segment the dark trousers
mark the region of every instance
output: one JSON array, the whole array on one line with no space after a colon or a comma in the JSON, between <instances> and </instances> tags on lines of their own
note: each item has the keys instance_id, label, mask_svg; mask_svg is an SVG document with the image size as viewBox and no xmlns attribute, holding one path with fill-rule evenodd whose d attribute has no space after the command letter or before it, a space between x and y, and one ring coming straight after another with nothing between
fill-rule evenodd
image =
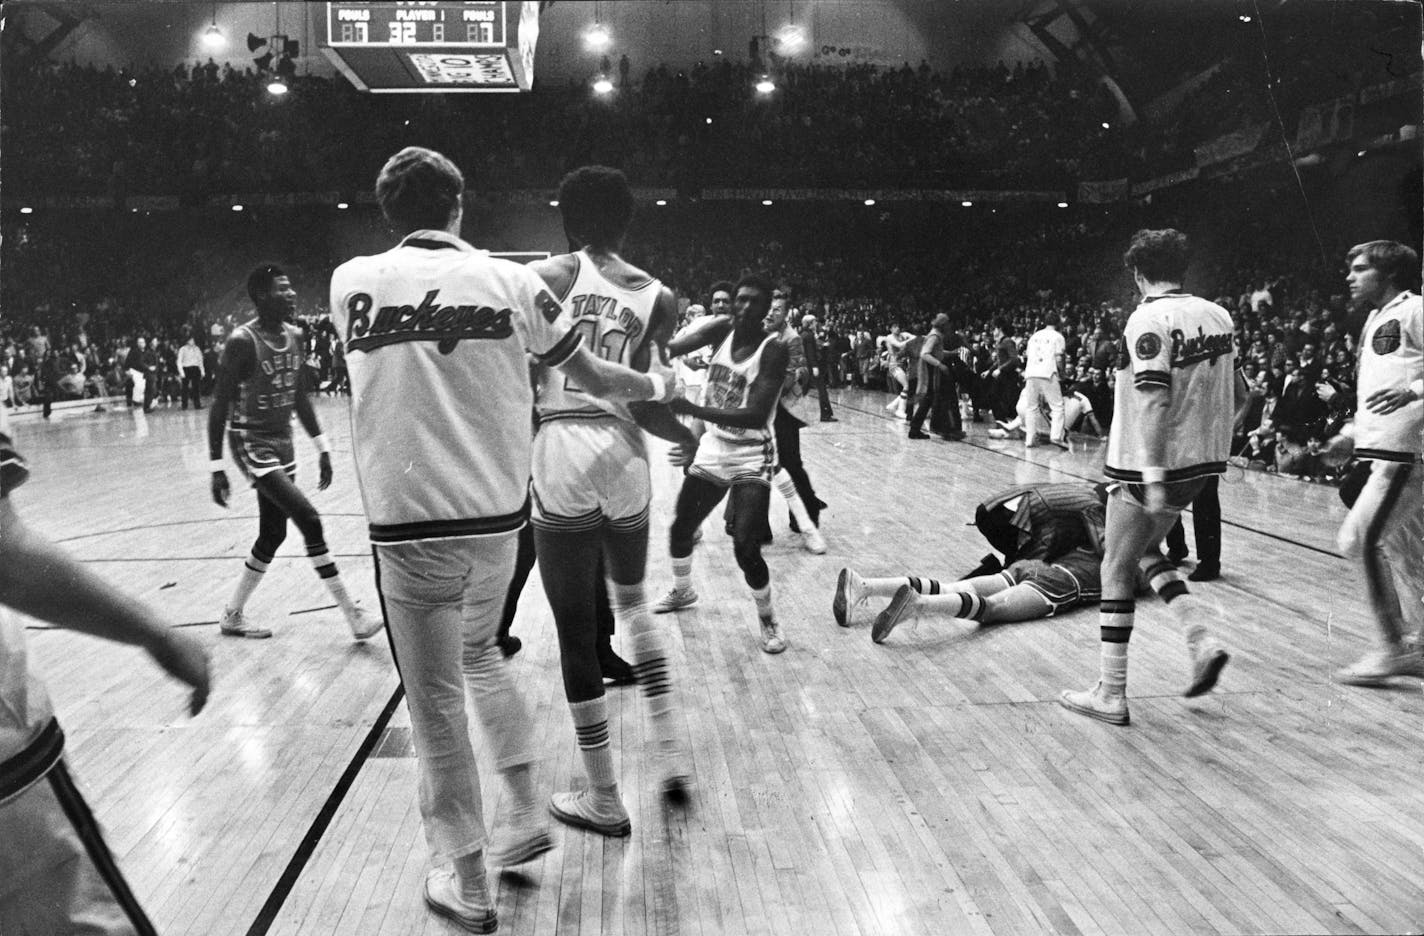
<instances>
[{"instance_id":1,"label":"dark trousers","mask_svg":"<svg viewBox=\"0 0 1424 936\"><path fill-rule=\"evenodd\" d=\"M1219 475L1212 475L1192 503L1194 534L1198 566L1219 567L1221 548L1221 512L1219 498ZM1169 556L1186 557L1187 551L1183 521L1179 517L1166 537Z\"/></svg>"},{"instance_id":2,"label":"dark trousers","mask_svg":"<svg viewBox=\"0 0 1424 936\"><path fill-rule=\"evenodd\" d=\"M819 374L815 379L820 409L820 418L824 421L834 416L829 398L827 382L827 369L822 367Z\"/></svg>"},{"instance_id":3,"label":"dark trousers","mask_svg":"<svg viewBox=\"0 0 1424 936\"><path fill-rule=\"evenodd\" d=\"M195 409L201 409L200 388L202 375L200 367L185 367L183 371L181 396L182 408L186 409L190 398Z\"/></svg>"},{"instance_id":4,"label":"dark trousers","mask_svg":"<svg viewBox=\"0 0 1424 936\"><path fill-rule=\"evenodd\" d=\"M913 433L922 432L926 417L928 416L931 430L942 436L961 430L961 421L958 406L958 388L953 372L945 373L935 369L929 372L928 386L920 396L912 417L909 431Z\"/></svg>"}]
</instances>

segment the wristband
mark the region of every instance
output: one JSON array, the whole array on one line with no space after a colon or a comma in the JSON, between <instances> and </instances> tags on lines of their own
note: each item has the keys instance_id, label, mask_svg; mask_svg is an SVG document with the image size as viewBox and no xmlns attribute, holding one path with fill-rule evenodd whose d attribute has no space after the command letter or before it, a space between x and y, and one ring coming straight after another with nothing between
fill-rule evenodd
<instances>
[{"instance_id":1,"label":"wristband","mask_svg":"<svg viewBox=\"0 0 1424 936\"><path fill-rule=\"evenodd\" d=\"M222 458L210 459L210 471L214 472L225 471L225 463Z\"/></svg>"},{"instance_id":2,"label":"wristband","mask_svg":"<svg viewBox=\"0 0 1424 936\"><path fill-rule=\"evenodd\" d=\"M1408 387L1413 394L1416 400L1420 399L1424 399L1424 378L1413 381Z\"/></svg>"},{"instance_id":3,"label":"wristband","mask_svg":"<svg viewBox=\"0 0 1424 936\"><path fill-rule=\"evenodd\" d=\"M1166 482L1166 473L1165 469L1158 467L1142 468L1141 473L1144 484L1161 484Z\"/></svg>"},{"instance_id":4,"label":"wristband","mask_svg":"<svg viewBox=\"0 0 1424 936\"><path fill-rule=\"evenodd\" d=\"M646 375L652 383L653 393L650 399L657 401L662 400L666 394L667 386L665 378L661 374L650 373Z\"/></svg>"},{"instance_id":5,"label":"wristband","mask_svg":"<svg viewBox=\"0 0 1424 936\"><path fill-rule=\"evenodd\" d=\"M320 453L327 454L331 453L331 446L328 440L324 434L319 434L313 437L313 441Z\"/></svg>"}]
</instances>

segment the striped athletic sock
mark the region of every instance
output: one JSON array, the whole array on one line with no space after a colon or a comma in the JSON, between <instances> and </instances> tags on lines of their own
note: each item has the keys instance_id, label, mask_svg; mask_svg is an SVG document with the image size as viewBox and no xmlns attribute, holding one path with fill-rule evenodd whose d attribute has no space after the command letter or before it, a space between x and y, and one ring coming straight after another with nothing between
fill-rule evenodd
<instances>
[{"instance_id":1,"label":"striped athletic sock","mask_svg":"<svg viewBox=\"0 0 1424 936\"><path fill-rule=\"evenodd\" d=\"M944 589L940 582L934 579L911 576L907 576L906 581L914 591L922 595L939 595Z\"/></svg>"},{"instance_id":2,"label":"striped athletic sock","mask_svg":"<svg viewBox=\"0 0 1424 936\"><path fill-rule=\"evenodd\" d=\"M609 593L618 627L629 634L633 653L633 665L641 695L644 699L656 742L664 750L673 748L675 740L673 726L676 697L673 689L665 633L654 622L649 611L645 588L641 583L634 585L613 584Z\"/></svg>"},{"instance_id":3,"label":"striped athletic sock","mask_svg":"<svg viewBox=\"0 0 1424 936\"><path fill-rule=\"evenodd\" d=\"M234 593L228 605L229 610L242 611L246 603L268 569L273 559L272 555L264 555L254 549L247 558Z\"/></svg>"},{"instance_id":4,"label":"striped athletic sock","mask_svg":"<svg viewBox=\"0 0 1424 936\"><path fill-rule=\"evenodd\" d=\"M759 617L766 620L774 619L774 611L771 596L771 586L769 582L762 589L753 588L752 593Z\"/></svg>"},{"instance_id":5,"label":"striped athletic sock","mask_svg":"<svg viewBox=\"0 0 1424 936\"><path fill-rule=\"evenodd\" d=\"M1162 598L1173 618L1185 635L1189 647L1195 648L1208 631L1201 619L1203 610L1198 598L1190 593L1184 576L1165 558L1148 556L1140 564L1140 569L1154 591Z\"/></svg>"},{"instance_id":6,"label":"striped athletic sock","mask_svg":"<svg viewBox=\"0 0 1424 936\"><path fill-rule=\"evenodd\" d=\"M774 477L774 485L777 490L787 502L790 511L802 531L809 530L817 526L811 519L805 505L796 489L794 482L789 473L784 469L780 469Z\"/></svg>"},{"instance_id":7,"label":"striped athletic sock","mask_svg":"<svg viewBox=\"0 0 1424 936\"><path fill-rule=\"evenodd\" d=\"M569 703L578 745L590 785L601 792L616 791L617 785L610 743L606 699L604 695L586 701Z\"/></svg>"},{"instance_id":8,"label":"striped athletic sock","mask_svg":"<svg viewBox=\"0 0 1424 936\"><path fill-rule=\"evenodd\" d=\"M986 604L983 598L976 593L967 591L947 591L942 594L921 594L917 605L924 610L947 612L953 617L981 622Z\"/></svg>"},{"instance_id":9,"label":"striped athletic sock","mask_svg":"<svg viewBox=\"0 0 1424 936\"><path fill-rule=\"evenodd\" d=\"M1106 695L1125 695L1128 658L1128 644L1132 632L1135 613L1135 600L1103 600L1100 604L1100 663L1102 687Z\"/></svg>"},{"instance_id":10,"label":"striped athletic sock","mask_svg":"<svg viewBox=\"0 0 1424 936\"><path fill-rule=\"evenodd\" d=\"M692 588L691 576L692 564L692 557L691 555L682 558L672 557L672 564L674 587L680 590L687 590Z\"/></svg>"},{"instance_id":11,"label":"striped athletic sock","mask_svg":"<svg viewBox=\"0 0 1424 936\"><path fill-rule=\"evenodd\" d=\"M324 542L307 545L307 552L315 570L342 611L346 613L354 612L354 603L350 597L339 574L339 571Z\"/></svg>"}]
</instances>

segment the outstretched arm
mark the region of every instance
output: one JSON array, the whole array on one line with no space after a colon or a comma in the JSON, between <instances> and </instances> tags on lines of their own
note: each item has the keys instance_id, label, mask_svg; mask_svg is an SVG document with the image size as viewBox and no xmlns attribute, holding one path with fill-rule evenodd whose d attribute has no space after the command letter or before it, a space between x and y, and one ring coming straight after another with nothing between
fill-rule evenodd
<instances>
[{"instance_id":1,"label":"outstretched arm","mask_svg":"<svg viewBox=\"0 0 1424 936\"><path fill-rule=\"evenodd\" d=\"M732 329L733 321L730 316L719 315L715 316L704 316L696 320L670 338L666 344L667 354L671 357L677 357L687 354L700 348L722 342Z\"/></svg>"},{"instance_id":2,"label":"outstretched arm","mask_svg":"<svg viewBox=\"0 0 1424 936\"><path fill-rule=\"evenodd\" d=\"M659 366L667 372L671 368L667 347L676 319L676 300L670 289L662 287L652 313L648 339L634 356L632 363L635 370L647 371L654 355ZM695 437L676 417L672 410L663 404L634 402L628 404L627 409L636 424L647 432L679 445L695 445Z\"/></svg>"},{"instance_id":3,"label":"outstretched arm","mask_svg":"<svg viewBox=\"0 0 1424 936\"><path fill-rule=\"evenodd\" d=\"M694 416L703 420L734 428L754 429L766 425L778 400L786 372L789 353L781 341L769 341L764 349L760 371L750 390L746 408L715 408L702 406L683 400L675 400L670 404L673 411Z\"/></svg>"},{"instance_id":4,"label":"outstretched arm","mask_svg":"<svg viewBox=\"0 0 1424 936\"><path fill-rule=\"evenodd\" d=\"M0 527L6 534L0 537L0 603L30 616L66 628L110 640L142 647L170 674L193 688L189 711L196 716L206 702L210 686L209 660L196 640L163 624L147 607L117 591L63 551L27 528L8 498L0 498Z\"/></svg>"}]
</instances>

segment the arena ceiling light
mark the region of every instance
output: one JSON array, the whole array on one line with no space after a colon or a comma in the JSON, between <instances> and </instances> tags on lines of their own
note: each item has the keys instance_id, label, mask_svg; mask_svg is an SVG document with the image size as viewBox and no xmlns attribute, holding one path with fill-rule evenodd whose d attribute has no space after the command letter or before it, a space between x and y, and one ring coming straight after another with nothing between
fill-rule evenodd
<instances>
[{"instance_id":1,"label":"arena ceiling light","mask_svg":"<svg viewBox=\"0 0 1424 936\"><path fill-rule=\"evenodd\" d=\"M764 206L773 206L773 201L769 199L765 199L760 203Z\"/></svg>"},{"instance_id":2,"label":"arena ceiling light","mask_svg":"<svg viewBox=\"0 0 1424 936\"><path fill-rule=\"evenodd\" d=\"M614 86L610 78L607 75L601 74L595 77L592 86L592 90L599 95L605 95L610 93L614 90Z\"/></svg>"},{"instance_id":3,"label":"arena ceiling light","mask_svg":"<svg viewBox=\"0 0 1424 936\"><path fill-rule=\"evenodd\" d=\"M806 40L804 31L794 24L789 24L781 29L777 34L777 39L783 54L794 54L804 47Z\"/></svg>"},{"instance_id":4,"label":"arena ceiling light","mask_svg":"<svg viewBox=\"0 0 1424 936\"><path fill-rule=\"evenodd\" d=\"M973 202L968 200L961 201L961 206L967 208L973 206Z\"/></svg>"},{"instance_id":5,"label":"arena ceiling light","mask_svg":"<svg viewBox=\"0 0 1424 936\"><path fill-rule=\"evenodd\" d=\"M665 206L669 203L664 199L659 199L654 203L658 206Z\"/></svg>"},{"instance_id":6,"label":"arena ceiling light","mask_svg":"<svg viewBox=\"0 0 1424 936\"><path fill-rule=\"evenodd\" d=\"M280 97L286 95L290 89L285 79L280 76L276 76L265 86L268 93L276 97Z\"/></svg>"},{"instance_id":7,"label":"arena ceiling light","mask_svg":"<svg viewBox=\"0 0 1424 936\"><path fill-rule=\"evenodd\" d=\"M558 200L550 200L549 203L550 207L558 207L560 203Z\"/></svg>"},{"instance_id":8,"label":"arena ceiling light","mask_svg":"<svg viewBox=\"0 0 1424 936\"><path fill-rule=\"evenodd\" d=\"M595 23L585 31L583 36L586 47L592 51L601 52L611 44L611 35L607 27L602 24L600 13L600 4L595 2Z\"/></svg>"},{"instance_id":9,"label":"arena ceiling light","mask_svg":"<svg viewBox=\"0 0 1424 936\"><path fill-rule=\"evenodd\" d=\"M28 206L20 207L20 214L29 214L33 213L33 208Z\"/></svg>"},{"instance_id":10,"label":"arena ceiling light","mask_svg":"<svg viewBox=\"0 0 1424 936\"><path fill-rule=\"evenodd\" d=\"M756 91L763 95L770 95L775 89L775 84L769 76L764 74L758 80L755 85Z\"/></svg>"},{"instance_id":11,"label":"arena ceiling light","mask_svg":"<svg viewBox=\"0 0 1424 936\"><path fill-rule=\"evenodd\" d=\"M872 198L868 198L864 200L864 206L873 206L876 204L876 200Z\"/></svg>"},{"instance_id":12,"label":"arena ceiling light","mask_svg":"<svg viewBox=\"0 0 1424 936\"><path fill-rule=\"evenodd\" d=\"M224 34L216 25L216 0L214 0L210 25L206 30L203 36L203 45L210 51L219 51L226 46L226 39Z\"/></svg>"},{"instance_id":13,"label":"arena ceiling light","mask_svg":"<svg viewBox=\"0 0 1424 936\"><path fill-rule=\"evenodd\" d=\"M1068 203L1064 201L1057 202L1057 208L1064 209L1068 207Z\"/></svg>"},{"instance_id":14,"label":"arena ceiling light","mask_svg":"<svg viewBox=\"0 0 1424 936\"><path fill-rule=\"evenodd\" d=\"M336 204L336 208L339 210L345 210L349 208L349 204L343 201Z\"/></svg>"},{"instance_id":15,"label":"arena ceiling light","mask_svg":"<svg viewBox=\"0 0 1424 936\"><path fill-rule=\"evenodd\" d=\"M234 204L230 207L233 212L241 212L244 210L244 206L240 204Z\"/></svg>"}]
</instances>

